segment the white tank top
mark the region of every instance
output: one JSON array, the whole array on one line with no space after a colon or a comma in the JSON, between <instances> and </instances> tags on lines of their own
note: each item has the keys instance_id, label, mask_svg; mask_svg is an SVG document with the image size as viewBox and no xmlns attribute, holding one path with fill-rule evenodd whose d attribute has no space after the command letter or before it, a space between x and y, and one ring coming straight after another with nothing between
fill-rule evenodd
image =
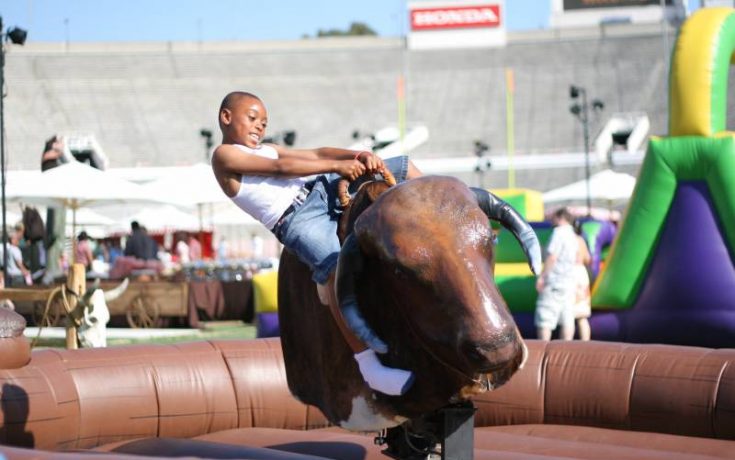
<instances>
[{"instance_id":1,"label":"white tank top","mask_svg":"<svg viewBox=\"0 0 735 460\"><path fill-rule=\"evenodd\" d=\"M267 228L272 230L285 211L293 202L301 188L312 177L282 178L266 176L242 175L238 193L230 199L240 208L259 221ZM278 159L278 153L272 146L262 145L255 150L243 145L234 145L246 153L272 159Z\"/></svg>"}]
</instances>

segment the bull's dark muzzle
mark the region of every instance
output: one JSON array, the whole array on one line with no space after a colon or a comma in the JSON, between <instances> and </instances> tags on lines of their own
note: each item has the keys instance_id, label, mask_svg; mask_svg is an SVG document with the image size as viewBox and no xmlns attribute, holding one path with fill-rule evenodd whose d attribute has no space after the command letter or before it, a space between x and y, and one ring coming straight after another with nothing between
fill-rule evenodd
<instances>
[{"instance_id":1,"label":"bull's dark muzzle","mask_svg":"<svg viewBox=\"0 0 735 460\"><path fill-rule=\"evenodd\" d=\"M518 334L514 329L491 340L477 341L467 340L460 347L460 351L467 362L472 373L491 373L496 371L509 369L516 370L521 364L523 357L523 349L522 340Z\"/></svg>"}]
</instances>

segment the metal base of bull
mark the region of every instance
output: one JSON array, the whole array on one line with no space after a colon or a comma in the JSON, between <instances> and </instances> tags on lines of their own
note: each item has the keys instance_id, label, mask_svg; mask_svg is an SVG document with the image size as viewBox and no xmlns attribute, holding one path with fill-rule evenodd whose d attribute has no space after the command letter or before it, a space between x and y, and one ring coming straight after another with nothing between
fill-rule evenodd
<instances>
[{"instance_id":1,"label":"metal base of bull","mask_svg":"<svg viewBox=\"0 0 735 460\"><path fill-rule=\"evenodd\" d=\"M473 458L474 446L474 414L476 410L472 402L465 402L445 407L427 415L409 421L400 426L388 429L385 435L375 439L376 443L388 447L381 452L387 456L397 459L408 460L432 458L459 460L469 460Z\"/></svg>"}]
</instances>

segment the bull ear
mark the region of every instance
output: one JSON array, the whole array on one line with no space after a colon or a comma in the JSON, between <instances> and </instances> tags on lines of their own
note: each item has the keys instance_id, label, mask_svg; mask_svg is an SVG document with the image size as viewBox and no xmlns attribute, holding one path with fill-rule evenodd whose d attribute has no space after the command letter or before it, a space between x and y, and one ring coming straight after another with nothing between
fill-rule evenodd
<instances>
[{"instance_id":1,"label":"bull ear","mask_svg":"<svg viewBox=\"0 0 735 460\"><path fill-rule=\"evenodd\" d=\"M470 187L477 198L478 204L489 219L496 220L504 227L510 231L519 242L528 260L530 268L535 275L540 275L542 266L542 258L540 245L537 237L534 231L521 215L506 202L488 191L480 188Z\"/></svg>"}]
</instances>

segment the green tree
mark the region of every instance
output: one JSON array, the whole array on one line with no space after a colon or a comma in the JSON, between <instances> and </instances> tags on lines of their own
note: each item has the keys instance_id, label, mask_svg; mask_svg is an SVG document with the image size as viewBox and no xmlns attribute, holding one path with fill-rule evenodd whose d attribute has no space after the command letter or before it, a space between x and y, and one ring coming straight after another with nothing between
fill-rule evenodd
<instances>
[{"instance_id":1,"label":"green tree","mask_svg":"<svg viewBox=\"0 0 735 460\"><path fill-rule=\"evenodd\" d=\"M347 30L335 29L324 29L326 30L319 29L317 33L317 37L347 36L376 36L377 34L370 26L362 22L352 22Z\"/></svg>"}]
</instances>

